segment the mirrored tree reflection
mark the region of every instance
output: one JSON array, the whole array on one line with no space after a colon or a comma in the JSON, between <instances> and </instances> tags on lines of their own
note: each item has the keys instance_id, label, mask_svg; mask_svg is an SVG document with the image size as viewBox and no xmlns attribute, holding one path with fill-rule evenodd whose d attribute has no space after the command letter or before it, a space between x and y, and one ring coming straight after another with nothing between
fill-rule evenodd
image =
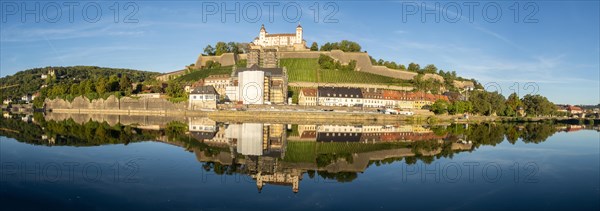
<instances>
[{"instance_id":1,"label":"mirrored tree reflection","mask_svg":"<svg viewBox=\"0 0 600 211\"><path fill-rule=\"evenodd\" d=\"M293 192L298 192L303 177L316 178L341 182L351 182L369 167L401 162L410 165L420 162L429 164L438 159L451 159L457 153L474 151L483 146L494 146L506 141L513 145L519 142L537 144L543 142L557 132L569 132L585 129L585 126L556 124L549 122L518 123L447 124L443 125L418 125L396 124L392 125L330 124L281 124L238 122L218 122L207 118L197 117L185 118L130 116L86 115L73 115L45 116L37 114L32 117L19 117L3 118L0 122L0 136L13 138L21 142L37 145L54 146L71 146L84 147L115 144L127 144L136 142L153 141L179 146L193 153L204 171L222 175L247 175L255 181L258 191L269 185L288 185Z\"/></svg>"}]
</instances>

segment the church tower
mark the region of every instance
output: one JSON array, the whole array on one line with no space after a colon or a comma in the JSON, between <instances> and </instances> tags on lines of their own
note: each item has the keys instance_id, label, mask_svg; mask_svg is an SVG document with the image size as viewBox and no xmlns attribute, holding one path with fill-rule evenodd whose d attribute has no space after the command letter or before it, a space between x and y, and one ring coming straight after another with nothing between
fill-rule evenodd
<instances>
[{"instance_id":1,"label":"church tower","mask_svg":"<svg viewBox=\"0 0 600 211\"><path fill-rule=\"evenodd\" d=\"M303 34L303 30L301 25L299 23L296 29L296 43L302 43L303 39L302 36L303 38L302 32Z\"/></svg>"},{"instance_id":2,"label":"church tower","mask_svg":"<svg viewBox=\"0 0 600 211\"><path fill-rule=\"evenodd\" d=\"M261 42L260 45L264 45L266 41L266 34L267 34L266 30L264 26L264 23L261 27L259 35L259 41Z\"/></svg>"}]
</instances>

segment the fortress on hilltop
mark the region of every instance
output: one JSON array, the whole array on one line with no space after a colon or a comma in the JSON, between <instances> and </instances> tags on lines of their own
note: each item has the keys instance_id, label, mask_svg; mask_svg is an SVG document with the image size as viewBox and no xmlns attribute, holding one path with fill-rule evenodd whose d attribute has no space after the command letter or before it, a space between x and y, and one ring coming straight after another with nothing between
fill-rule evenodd
<instances>
[{"instance_id":1,"label":"fortress on hilltop","mask_svg":"<svg viewBox=\"0 0 600 211\"><path fill-rule=\"evenodd\" d=\"M367 52L345 52L340 50L322 51L312 51L306 47L306 42L303 38L303 27L298 23L295 33L269 34L263 25L261 26L258 37L248 44L247 52L238 54L232 53L227 53L217 56L212 56L200 55L193 67L198 69L204 67L208 61L217 62L224 66L234 66L244 59L246 64L246 69L255 65L262 68L280 68L279 60L283 59L317 59L322 55L326 55L339 62L344 65L349 64L352 60L356 61L356 66L354 70L403 80L413 80L419 73L403 70L393 69L380 65L373 64L369 55ZM452 83L457 87L461 88L474 86L473 82L469 81L460 81L456 80ZM437 74L426 73L422 79L433 79L442 82L444 81L443 77ZM169 74L184 74L184 70L180 72L174 72ZM162 78L166 78L168 74L163 74Z\"/></svg>"},{"instance_id":2,"label":"fortress on hilltop","mask_svg":"<svg viewBox=\"0 0 600 211\"><path fill-rule=\"evenodd\" d=\"M269 34L265 29L264 25L262 25L258 36L251 43L251 48L255 49L260 48L277 48L283 50L290 50L295 51L308 50L306 47L306 42L303 38L303 28L299 23L294 34L293 33Z\"/></svg>"}]
</instances>

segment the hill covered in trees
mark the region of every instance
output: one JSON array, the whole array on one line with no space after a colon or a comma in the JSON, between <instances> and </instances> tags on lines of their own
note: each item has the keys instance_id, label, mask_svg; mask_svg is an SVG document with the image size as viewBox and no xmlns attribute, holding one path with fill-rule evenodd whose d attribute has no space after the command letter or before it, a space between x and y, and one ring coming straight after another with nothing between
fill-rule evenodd
<instances>
[{"instance_id":1,"label":"hill covered in trees","mask_svg":"<svg viewBox=\"0 0 600 211\"><path fill-rule=\"evenodd\" d=\"M118 91L122 88L125 88L125 83L131 88L131 83L140 82L152 79L160 73L120 68L112 68L92 66L70 66L68 67L54 67L34 68L18 72L13 75L0 78L1 100L19 98L25 95L39 93L42 99L49 96L60 96L70 94L75 94L80 95L95 92L107 92ZM53 71L55 74L48 74ZM46 74L46 78L41 77Z\"/></svg>"}]
</instances>

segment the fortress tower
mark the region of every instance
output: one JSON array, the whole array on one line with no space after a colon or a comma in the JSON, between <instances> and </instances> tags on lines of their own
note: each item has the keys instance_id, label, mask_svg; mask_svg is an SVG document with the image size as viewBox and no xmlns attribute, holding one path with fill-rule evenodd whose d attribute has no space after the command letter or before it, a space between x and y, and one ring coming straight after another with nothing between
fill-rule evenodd
<instances>
[{"instance_id":1,"label":"fortress tower","mask_svg":"<svg viewBox=\"0 0 600 211\"><path fill-rule=\"evenodd\" d=\"M298 26L296 28L296 40L298 40L302 41L303 39L303 30L301 25L299 23Z\"/></svg>"}]
</instances>

